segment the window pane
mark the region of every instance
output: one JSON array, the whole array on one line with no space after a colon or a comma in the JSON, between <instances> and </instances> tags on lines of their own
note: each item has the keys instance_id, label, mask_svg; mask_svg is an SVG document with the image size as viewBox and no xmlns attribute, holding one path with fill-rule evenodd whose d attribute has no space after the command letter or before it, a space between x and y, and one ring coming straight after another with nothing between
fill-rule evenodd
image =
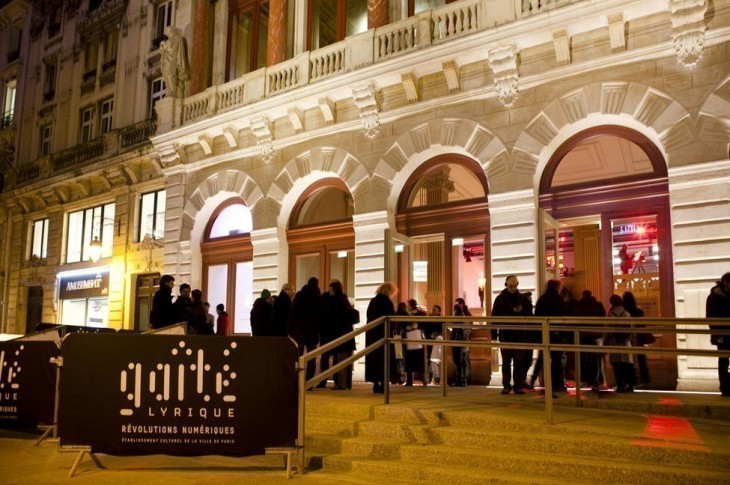
<instances>
[{"instance_id":1,"label":"window pane","mask_svg":"<svg viewBox=\"0 0 730 485\"><path fill-rule=\"evenodd\" d=\"M445 0L414 0L414 12L411 14L417 14L424 11L435 8L445 5Z\"/></svg>"},{"instance_id":2,"label":"window pane","mask_svg":"<svg viewBox=\"0 0 730 485\"><path fill-rule=\"evenodd\" d=\"M61 324L66 325L84 326L86 319L86 308L87 300L83 299L79 300L62 300Z\"/></svg>"},{"instance_id":3,"label":"window pane","mask_svg":"<svg viewBox=\"0 0 730 485\"><path fill-rule=\"evenodd\" d=\"M242 204L234 204L223 209L217 217L210 232L210 238L225 237L225 236L249 233L252 229L252 216L249 208Z\"/></svg>"},{"instance_id":4,"label":"window pane","mask_svg":"<svg viewBox=\"0 0 730 485\"><path fill-rule=\"evenodd\" d=\"M253 302L253 262L240 262L236 263L235 292L235 306L234 329L234 333L251 333L250 314Z\"/></svg>"},{"instance_id":5,"label":"window pane","mask_svg":"<svg viewBox=\"0 0 730 485\"><path fill-rule=\"evenodd\" d=\"M140 212L141 212L140 219L140 226L139 241L142 241L147 234L153 237L154 231L153 221L154 217L154 201L155 193L150 193L142 196Z\"/></svg>"},{"instance_id":6,"label":"window pane","mask_svg":"<svg viewBox=\"0 0 730 485\"><path fill-rule=\"evenodd\" d=\"M346 36L350 36L367 31L367 0L346 0Z\"/></svg>"},{"instance_id":7,"label":"window pane","mask_svg":"<svg viewBox=\"0 0 730 485\"><path fill-rule=\"evenodd\" d=\"M260 5L259 15L257 57L257 70L266 66L267 42L268 32L269 6L268 2Z\"/></svg>"},{"instance_id":8,"label":"window pane","mask_svg":"<svg viewBox=\"0 0 730 485\"><path fill-rule=\"evenodd\" d=\"M108 315L108 298L90 298L88 300L86 326L95 327L107 327L108 321L107 317Z\"/></svg>"},{"instance_id":9,"label":"window pane","mask_svg":"<svg viewBox=\"0 0 730 485\"><path fill-rule=\"evenodd\" d=\"M66 262L70 263L81 261L81 253L83 233L83 211L73 213L69 214L68 225L68 237Z\"/></svg>"},{"instance_id":10,"label":"window pane","mask_svg":"<svg viewBox=\"0 0 730 485\"><path fill-rule=\"evenodd\" d=\"M101 237L102 245L102 252L101 257L108 257L112 256L113 248L113 239L115 215L115 208L114 204L106 204L103 209L103 228Z\"/></svg>"},{"instance_id":11,"label":"window pane","mask_svg":"<svg viewBox=\"0 0 730 485\"><path fill-rule=\"evenodd\" d=\"M295 259L296 261L296 280L295 287L298 289L304 286L309 279L313 276L319 278L320 258L319 254L311 254L309 255L297 255Z\"/></svg>"},{"instance_id":12,"label":"window pane","mask_svg":"<svg viewBox=\"0 0 730 485\"><path fill-rule=\"evenodd\" d=\"M222 264L220 265L212 265L208 267L208 273L207 288L204 296L210 304L211 308L211 312L215 314L215 309L217 305L221 303L227 306L228 264Z\"/></svg>"},{"instance_id":13,"label":"window pane","mask_svg":"<svg viewBox=\"0 0 730 485\"><path fill-rule=\"evenodd\" d=\"M234 55L235 63L234 69L236 78L250 71L253 33L253 12L249 10L238 12L236 25L235 40L235 51Z\"/></svg>"},{"instance_id":14,"label":"window pane","mask_svg":"<svg viewBox=\"0 0 730 485\"><path fill-rule=\"evenodd\" d=\"M312 51L337 42L337 0L313 0L312 29Z\"/></svg>"},{"instance_id":15,"label":"window pane","mask_svg":"<svg viewBox=\"0 0 730 485\"><path fill-rule=\"evenodd\" d=\"M154 230L154 235L155 239L160 239L164 237L165 225L166 196L166 190L162 190L157 192L157 196L156 200L157 204L156 218L156 222Z\"/></svg>"}]
</instances>

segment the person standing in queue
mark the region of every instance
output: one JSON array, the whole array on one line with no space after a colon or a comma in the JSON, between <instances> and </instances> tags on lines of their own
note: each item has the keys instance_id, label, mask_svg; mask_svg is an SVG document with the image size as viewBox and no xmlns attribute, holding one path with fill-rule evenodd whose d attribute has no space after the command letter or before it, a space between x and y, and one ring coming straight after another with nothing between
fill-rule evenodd
<instances>
[{"instance_id":1,"label":"person standing in queue","mask_svg":"<svg viewBox=\"0 0 730 485\"><path fill-rule=\"evenodd\" d=\"M271 325L272 323L272 313L271 294L268 289L263 289L259 298L254 301L250 314L250 321L252 333L252 336L268 336L272 335Z\"/></svg>"},{"instance_id":2,"label":"person standing in queue","mask_svg":"<svg viewBox=\"0 0 730 485\"><path fill-rule=\"evenodd\" d=\"M532 305L529 299L518 290L519 280L515 275L509 275L505 281L505 289L495 298L492 310L492 316L532 316ZM502 380L503 388L500 394L508 394L512 391L516 394L524 394L524 385L526 377L525 359L524 355L527 350L517 349L499 348L502 360ZM515 322L500 322L501 329L492 329L492 339L503 343L520 342L525 342L525 331L506 328ZM514 365L514 373L512 367Z\"/></svg>"},{"instance_id":3,"label":"person standing in queue","mask_svg":"<svg viewBox=\"0 0 730 485\"><path fill-rule=\"evenodd\" d=\"M158 329L166 327L176 323L172 299L172 292L175 282L175 278L170 275L163 275L159 281L159 288L153 297L152 306L149 323L150 329Z\"/></svg>"},{"instance_id":4,"label":"person standing in queue","mask_svg":"<svg viewBox=\"0 0 730 485\"><path fill-rule=\"evenodd\" d=\"M180 293L173 304L174 323L188 322L189 318L189 308L192 303L191 296L191 288L189 284L183 282L178 289Z\"/></svg>"},{"instance_id":5,"label":"person standing in queue","mask_svg":"<svg viewBox=\"0 0 730 485\"><path fill-rule=\"evenodd\" d=\"M561 282L556 279L551 279L547 283L545 292L539 297L535 307L535 316L554 317L564 316L568 314L567 310L567 306L560 292ZM565 368L564 364L567 353L560 351L551 351L550 355L551 359L551 374L553 389L555 391L566 391L565 378ZM551 337L552 343L564 343L567 341L560 332L551 332ZM540 350L535 372L532 377L533 381L530 383L534 386L534 380L539 372L538 367L542 367L543 357ZM542 338L538 338L537 342L542 342Z\"/></svg>"},{"instance_id":6,"label":"person standing in queue","mask_svg":"<svg viewBox=\"0 0 730 485\"><path fill-rule=\"evenodd\" d=\"M292 303L292 299L295 293L294 285L286 282L281 288L280 292L273 304L272 313L271 328L273 336L287 336L287 323L291 309Z\"/></svg>"},{"instance_id":7,"label":"person standing in queue","mask_svg":"<svg viewBox=\"0 0 730 485\"><path fill-rule=\"evenodd\" d=\"M218 315L216 331L216 335L228 336L232 334L231 333L229 318L228 314L225 310L224 304L221 303L216 306L216 311Z\"/></svg>"},{"instance_id":8,"label":"person standing in queue","mask_svg":"<svg viewBox=\"0 0 730 485\"><path fill-rule=\"evenodd\" d=\"M188 333L196 335L213 335L213 325L209 323L206 310L205 309L202 300L202 290L196 289L191 292L191 302L188 308Z\"/></svg>"},{"instance_id":9,"label":"person standing in queue","mask_svg":"<svg viewBox=\"0 0 730 485\"><path fill-rule=\"evenodd\" d=\"M343 285L339 280L333 279L330 283L328 290L323 296L324 316L323 314L320 346L328 343L353 331L354 310L347 296L344 292ZM332 356L334 366L350 357L355 349L355 339L352 338L331 350L328 354ZM345 369L334 374L333 378L334 384L333 390L343 390L350 389L352 385L352 364ZM329 368L329 362L327 356L323 353L319 368L323 372ZM317 386L325 387L326 379Z\"/></svg>"},{"instance_id":10,"label":"person standing in queue","mask_svg":"<svg viewBox=\"0 0 730 485\"><path fill-rule=\"evenodd\" d=\"M711 318L725 318L730 319L730 272L723 274L721 278L711 290L706 302L706 317ZM730 397L730 359L727 357L718 357L718 374L721 394L725 397ZM711 335L711 343L717 346L717 350L730 350L730 335ZM730 320L727 325L721 325L715 324L709 326L714 330L730 330Z\"/></svg>"},{"instance_id":11,"label":"person standing in queue","mask_svg":"<svg viewBox=\"0 0 730 485\"><path fill-rule=\"evenodd\" d=\"M320 324L322 316L322 304L318 278L312 276L296 295L293 300L288 322L288 335L294 339L297 343L300 356L315 349L318 345L320 337ZM310 380L316 373L316 359L312 359L307 362L306 373L306 379Z\"/></svg>"},{"instance_id":12,"label":"person standing in queue","mask_svg":"<svg viewBox=\"0 0 730 485\"><path fill-rule=\"evenodd\" d=\"M397 288L392 282L384 282L377 288L375 296L370 301L366 314L368 323L384 316L395 315L395 308L392 300L398 292ZM381 347L366 355L365 370L365 380L373 384L373 393L384 393L384 367L385 347ZM385 324L366 331L366 345L369 346L377 342L385 337ZM395 363L395 353L393 345L385 344L389 350L391 366Z\"/></svg>"}]
</instances>

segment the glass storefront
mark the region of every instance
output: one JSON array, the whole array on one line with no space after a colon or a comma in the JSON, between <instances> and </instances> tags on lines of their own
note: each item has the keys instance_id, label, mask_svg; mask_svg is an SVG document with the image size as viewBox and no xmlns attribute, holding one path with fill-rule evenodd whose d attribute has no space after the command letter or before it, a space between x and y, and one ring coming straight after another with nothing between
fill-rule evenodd
<instances>
[{"instance_id":1,"label":"glass storefront","mask_svg":"<svg viewBox=\"0 0 730 485\"><path fill-rule=\"evenodd\" d=\"M59 275L59 298L61 305L61 314L60 323L66 325L94 327L108 327L108 298L109 276L108 270L86 273L78 273L70 275Z\"/></svg>"}]
</instances>

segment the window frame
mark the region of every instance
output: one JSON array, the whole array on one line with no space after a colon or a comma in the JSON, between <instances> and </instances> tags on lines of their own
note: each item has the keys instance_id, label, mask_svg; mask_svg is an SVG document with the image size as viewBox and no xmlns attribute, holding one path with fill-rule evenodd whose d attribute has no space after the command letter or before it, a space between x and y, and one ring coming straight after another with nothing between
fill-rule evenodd
<instances>
[{"instance_id":1,"label":"window frame","mask_svg":"<svg viewBox=\"0 0 730 485\"><path fill-rule=\"evenodd\" d=\"M239 16L247 11L251 11L253 20L251 28L250 38L249 61L244 72L240 75L255 71L266 66L267 46L265 41L263 46L260 46L261 29L262 7L265 3L268 6L266 28L266 39L268 36L268 31L270 15L270 0L240 0L229 3L229 13L227 61L229 80L234 79L239 76L236 69L236 63L238 56L238 46L235 45L237 28L235 23ZM258 64L263 51L263 65ZM234 59L234 50L236 54L236 59Z\"/></svg>"},{"instance_id":2,"label":"window frame","mask_svg":"<svg viewBox=\"0 0 730 485\"><path fill-rule=\"evenodd\" d=\"M144 193L140 195L139 204L138 224L137 237L137 241L141 242L148 233L153 240L164 239L166 202L166 189L161 189L155 191ZM144 221L146 215L144 211L145 198L152 195L152 231L151 233L146 230L146 225ZM164 201L165 207L160 215L158 209L160 200ZM161 222L157 219L161 214ZM155 236L159 231L159 237Z\"/></svg>"},{"instance_id":3,"label":"window frame","mask_svg":"<svg viewBox=\"0 0 730 485\"><path fill-rule=\"evenodd\" d=\"M335 40L333 43L341 42L348 36L347 31L347 0L335 0L337 5L336 8L337 10L335 23L336 31ZM315 11L314 4L316 0L307 0L307 37L306 44L309 51L320 49L332 44L325 46L320 45L314 48L313 36L314 32L314 15ZM351 35L358 35L356 33Z\"/></svg>"},{"instance_id":4,"label":"window frame","mask_svg":"<svg viewBox=\"0 0 730 485\"><path fill-rule=\"evenodd\" d=\"M53 123L47 123L40 126L40 136L39 153L41 157L44 156L50 155L52 151Z\"/></svg>"},{"instance_id":5,"label":"window frame","mask_svg":"<svg viewBox=\"0 0 730 485\"><path fill-rule=\"evenodd\" d=\"M95 236L102 245L101 258L111 257L113 250L115 217L116 215L115 202L110 202L67 213L66 218L67 228L65 252L65 262L68 264L91 261L89 247ZM73 248L79 246L78 259L71 257L70 250L72 246L72 237L81 239L78 245L74 240ZM72 227L72 217L80 214L80 226L78 230Z\"/></svg>"},{"instance_id":6,"label":"window frame","mask_svg":"<svg viewBox=\"0 0 730 485\"><path fill-rule=\"evenodd\" d=\"M105 72L116 66L117 60L118 43L119 30L113 30L108 32L103 41L102 64L102 72Z\"/></svg>"},{"instance_id":7,"label":"window frame","mask_svg":"<svg viewBox=\"0 0 730 485\"><path fill-rule=\"evenodd\" d=\"M49 218L44 218L33 221L30 227L30 241L28 259L35 257L40 260L47 260L48 242L48 236ZM40 247L40 254L35 254L36 242ZM40 237L40 242L37 241L37 236ZM40 230L40 235L38 233Z\"/></svg>"},{"instance_id":8,"label":"window frame","mask_svg":"<svg viewBox=\"0 0 730 485\"><path fill-rule=\"evenodd\" d=\"M15 106L17 94L17 78L12 78L5 83L3 102L2 120L0 120L0 128L3 128L12 124L15 112Z\"/></svg>"},{"instance_id":9,"label":"window frame","mask_svg":"<svg viewBox=\"0 0 730 485\"><path fill-rule=\"evenodd\" d=\"M43 97L44 102L49 102L55 99L56 87L58 80L58 59L54 59L48 62L45 62L45 73Z\"/></svg>"},{"instance_id":10,"label":"window frame","mask_svg":"<svg viewBox=\"0 0 730 485\"><path fill-rule=\"evenodd\" d=\"M149 89L149 119L156 119L156 112L154 108L157 102L166 97L166 85L162 77L158 77L150 80ZM155 91L155 84L159 84L159 89Z\"/></svg>"},{"instance_id":11,"label":"window frame","mask_svg":"<svg viewBox=\"0 0 730 485\"><path fill-rule=\"evenodd\" d=\"M100 134L104 134L109 132L113 130L114 102L114 98L110 98L101 101L99 109L100 115ZM110 106L109 110L105 112L106 106Z\"/></svg>"},{"instance_id":12,"label":"window frame","mask_svg":"<svg viewBox=\"0 0 730 485\"><path fill-rule=\"evenodd\" d=\"M79 131L80 139L80 143L84 143L90 141L94 139L95 117L95 106L89 106L82 109L80 115L80 133Z\"/></svg>"},{"instance_id":13,"label":"window frame","mask_svg":"<svg viewBox=\"0 0 730 485\"><path fill-rule=\"evenodd\" d=\"M152 24L153 31L151 36L152 40L151 51L158 50L162 41L164 40L165 32L166 28L173 25L174 4L173 0L159 2L154 4L154 21ZM162 20L160 17L161 13L163 15Z\"/></svg>"}]
</instances>

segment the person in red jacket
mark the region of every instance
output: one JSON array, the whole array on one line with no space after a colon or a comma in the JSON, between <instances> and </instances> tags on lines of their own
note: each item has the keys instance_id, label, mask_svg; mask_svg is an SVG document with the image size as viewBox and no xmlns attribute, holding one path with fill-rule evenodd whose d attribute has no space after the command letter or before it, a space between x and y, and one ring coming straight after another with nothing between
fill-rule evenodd
<instances>
[{"instance_id":1,"label":"person in red jacket","mask_svg":"<svg viewBox=\"0 0 730 485\"><path fill-rule=\"evenodd\" d=\"M227 313L224 309L224 304L217 304L216 310L218 317L217 322L216 335L221 335L226 336L231 335L231 330L230 326L229 317Z\"/></svg>"}]
</instances>

